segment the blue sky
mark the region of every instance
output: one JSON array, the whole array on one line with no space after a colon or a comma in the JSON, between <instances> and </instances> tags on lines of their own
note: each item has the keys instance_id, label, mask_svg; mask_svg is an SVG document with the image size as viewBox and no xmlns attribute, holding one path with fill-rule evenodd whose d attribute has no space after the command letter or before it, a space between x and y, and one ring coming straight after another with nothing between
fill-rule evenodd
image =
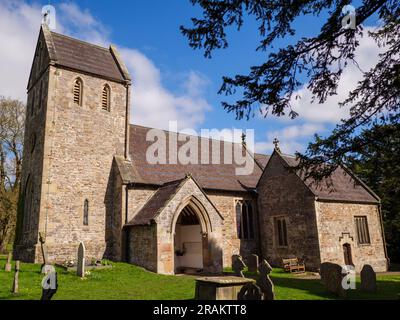
<instances>
[{"instance_id":1,"label":"blue sky","mask_svg":"<svg viewBox=\"0 0 400 320\"><path fill-rule=\"evenodd\" d=\"M259 39L256 22L249 18L240 32L228 32L229 49L214 52L212 60L204 58L202 51L190 49L186 38L182 36L179 30L180 25L190 26L190 18L201 14L200 8L192 5L189 0L115 1L50 1L56 7L58 27L56 31L103 45L116 44L120 49L133 77L132 122L162 128L167 128L167 120L178 120L180 128L191 127L197 130L204 128L230 129L234 128L255 129L256 151L267 153L271 152L273 137L281 140L283 151L289 153L296 151L302 151L315 133L327 134L340 119L347 116L348 111L340 109L337 104L355 84L360 77L355 67L351 66L345 74L337 96L327 101L325 105L312 105L307 88L300 88L299 93L303 98L295 103L295 109L300 113L300 117L294 121L287 118L268 117L267 119L257 116L249 121L243 120L237 121L234 114L229 114L219 105L226 97L217 94L223 75L247 74L250 66L261 63L269 52L255 52ZM0 40L10 43L8 48L0 48L0 68L7 71L12 69L16 73L11 80L6 83L4 79L0 79L0 94L23 99L28 74L40 23L40 8L49 1L23 1L0 0ZM303 18L296 21L297 33L294 39L281 39L275 48L286 45L300 36L308 36L314 34L324 20L324 16ZM372 40L366 37L361 42L359 53L362 68L368 69L376 59L377 51Z\"/></svg>"}]
</instances>

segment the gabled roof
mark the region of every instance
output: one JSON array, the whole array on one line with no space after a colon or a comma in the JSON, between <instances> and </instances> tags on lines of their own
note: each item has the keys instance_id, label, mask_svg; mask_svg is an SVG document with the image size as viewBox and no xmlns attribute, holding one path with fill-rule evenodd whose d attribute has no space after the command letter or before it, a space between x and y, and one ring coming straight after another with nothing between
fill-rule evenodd
<instances>
[{"instance_id":1,"label":"gabled roof","mask_svg":"<svg viewBox=\"0 0 400 320\"><path fill-rule=\"evenodd\" d=\"M301 172L296 172L297 175L317 198L321 200L336 201L360 203L379 203L380 201L378 197L360 180L348 169L339 166L331 175L330 177L325 178L318 182L310 178L305 179ZM297 166L299 162L294 156L286 155L279 152L275 152L287 163L288 166L293 168Z\"/></svg>"},{"instance_id":2,"label":"gabled roof","mask_svg":"<svg viewBox=\"0 0 400 320\"><path fill-rule=\"evenodd\" d=\"M215 210L221 219L224 220L223 216L212 202L204 191L194 178L188 173L185 178L170 182L165 184L156 191L153 195L145 204L134 217L134 218L125 225L126 227L138 225L149 225L154 222L157 217L168 204L185 184L189 180L193 181L193 182L212 206Z\"/></svg>"},{"instance_id":3,"label":"gabled roof","mask_svg":"<svg viewBox=\"0 0 400 320\"><path fill-rule=\"evenodd\" d=\"M166 184L157 190L153 195L140 210L135 216L132 220L127 223L126 226L143 225L149 225L158 215L161 211L178 191L183 184L187 179L181 179Z\"/></svg>"},{"instance_id":4,"label":"gabled roof","mask_svg":"<svg viewBox=\"0 0 400 320\"><path fill-rule=\"evenodd\" d=\"M129 82L131 79L126 67L113 45L108 48L99 46L48 30L48 26L44 24L42 28L50 58L50 62L58 66L98 76L107 79L119 82Z\"/></svg>"},{"instance_id":5,"label":"gabled roof","mask_svg":"<svg viewBox=\"0 0 400 320\"><path fill-rule=\"evenodd\" d=\"M150 141L146 141L146 135L150 128L134 125L130 125L130 143L131 169L126 170L132 183L140 183L154 185L161 185L167 182L179 179L187 173L191 173L200 186L204 189L208 189L230 191L247 191L250 189L254 189L263 170L258 165L254 163L253 169L250 175L236 175L235 169L240 167L233 162L232 164L201 164L201 152L198 153L198 164L192 164L184 165L179 163L177 164L149 164L146 158L146 152L149 146L154 143ZM203 138L199 138L199 149L200 151L201 141L208 140L210 149L209 153L216 152L217 148L212 148L213 141L218 143L220 147L220 158L222 163L224 158L224 146L232 147L233 143ZM169 134L176 137L177 133L162 131L166 134L167 146L169 141ZM178 148L187 142L183 141L178 142ZM261 160L265 163L265 157Z\"/></svg>"}]
</instances>

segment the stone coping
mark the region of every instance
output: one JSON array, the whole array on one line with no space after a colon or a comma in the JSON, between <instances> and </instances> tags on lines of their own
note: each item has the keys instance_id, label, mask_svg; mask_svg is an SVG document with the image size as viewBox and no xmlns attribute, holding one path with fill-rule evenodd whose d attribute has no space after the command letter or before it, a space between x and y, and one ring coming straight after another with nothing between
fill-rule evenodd
<instances>
[{"instance_id":1,"label":"stone coping","mask_svg":"<svg viewBox=\"0 0 400 320\"><path fill-rule=\"evenodd\" d=\"M224 277L211 277L197 278L196 281L201 282L211 283L221 285L231 286L234 285L243 285L249 283L253 283L257 282L253 279L239 277L231 276L228 276Z\"/></svg>"}]
</instances>

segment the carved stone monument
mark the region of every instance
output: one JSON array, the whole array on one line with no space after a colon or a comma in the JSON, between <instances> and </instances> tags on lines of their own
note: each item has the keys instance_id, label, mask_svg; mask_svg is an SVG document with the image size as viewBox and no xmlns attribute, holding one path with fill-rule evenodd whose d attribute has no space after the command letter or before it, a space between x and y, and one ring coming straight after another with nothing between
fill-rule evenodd
<instances>
[{"instance_id":1,"label":"carved stone monument","mask_svg":"<svg viewBox=\"0 0 400 320\"><path fill-rule=\"evenodd\" d=\"M321 280L326 290L327 291L336 295L340 297L346 297L346 292L343 287L342 283L344 276L342 273L342 268L340 265L328 262L322 263L320 268Z\"/></svg>"},{"instance_id":2,"label":"carved stone monument","mask_svg":"<svg viewBox=\"0 0 400 320\"><path fill-rule=\"evenodd\" d=\"M85 247L83 243L84 242L80 242L78 250L77 265L77 275L82 278L85 276Z\"/></svg>"},{"instance_id":3,"label":"carved stone monument","mask_svg":"<svg viewBox=\"0 0 400 320\"><path fill-rule=\"evenodd\" d=\"M364 291L373 293L377 291L376 274L372 267L373 266L366 264L368 265L364 265L362 269L360 274L361 280L361 289Z\"/></svg>"},{"instance_id":4,"label":"carved stone monument","mask_svg":"<svg viewBox=\"0 0 400 320\"><path fill-rule=\"evenodd\" d=\"M246 267L246 265L240 255L233 255L232 258L232 268L234 272L235 276L240 277L244 277L243 272L243 271Z\"/></svg>"},{"instance_id":5,"label":"carved stone monument","mask_svg":"<svg viewBox=\"0 0 400 320\"><path fill-rule=\"evenodd\" d=\"M248 283L242 287L238 294L238 300L262 300L263 295L259 286L254 283Z\"/></svg>"},{"instance_id":6,"label":"carved stone monument","mask_svg":"<svg viewBox=\"0 0 400 320\"><path fill-rule=\"evenodd\" d=\"M250 272L254 272L258 273L259 259L258 255L254 254L251 254L248 261L248 271Z\"/></svg>"},{"instance_id":7,"label":"carved stone monument","mask_svg":"<svg viewBox=\"0 0 400 320\"><path fill-rule=\"evenodd\" d=\"M260 274L258 280L257 279L257 284L260 288L263 294L263 300L273 300L275 299L274 292L274 285L272 281L269 276L269 275L272 270L272 268L266 260L263 260L259 266L259 270Z\"/></svg>"}]
</instances>

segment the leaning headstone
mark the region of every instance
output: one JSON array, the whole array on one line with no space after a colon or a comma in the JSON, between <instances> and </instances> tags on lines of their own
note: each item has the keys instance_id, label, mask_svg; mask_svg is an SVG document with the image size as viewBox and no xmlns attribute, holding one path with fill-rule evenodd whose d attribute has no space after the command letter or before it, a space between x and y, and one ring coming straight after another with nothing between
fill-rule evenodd
<instances>
[{"instance_id":1,"label":"leaning headstone","mask_svg":"<svg viewBox=\"0 0 400 320\"><path fill-rule=\"evenodd\" d=\"M362 269L360 274L361 280L361 288L363 291L370 292L377 292L376 274L372 267L373 266L366 264L368 265L364 265Z\"/></svg>"},{"instance_id":2,"label":"leaning headstone","mask_svg":"<svg viewBox=\"0 0 400 320\"><path fill-rule=\"evenodd\" d=\"M78 250L77 270L77 275L82 278L85 276L85 247L83 243L84 242L80 242Z\"/></svg>"},{"instance_id":3,"label":"leaning headstone","mask_svg":"<svg viewBox=\"0 0 400 320\"><path fill-rule=\"evenodd\" d=\"M273 300L275 299L274 292L274 285L272 281L269 276L269 275L272 270L272 268L266 260L263 260L259 266L259 270L260 274L258 280L257 279L257 284L260 288L263 294L263 300Z\"/></svg>"},{"instance_id":4,"label":"leaning headstone","mask_svg":"<svg viewBox=\"0 0 400 320\"><path fill-rule=\"evenodd\" d=\"M19 277L20 265L20 261L16 261L15 264L15 271L14 278L13 282L12 291L13 294L17 294L19 290Z\"/></svg>"},{"instance_id":5,"label":"leaning headstone","mask_svg":"<svg viewBox=\"0 0 400 320\"><path fill-rule=\"evenodd\" d=\"M43 274L44 267L50 263L48 263L47 250L45 244L45 239L42 233L40 231L39 236L39 240L41 245L41 249L42 255L43 263L41 267L42 272Z\"/></svg>"},{"instance_id":6,"label":"leaning headstone","mask_svg":"<svg viewBox=\"0 0 400 320\"><path fill-rule=\"evenodd\" d=\"M243 272L243 271L246 267L246 265L240 255L233 255L232 258L232 268L234 272L235 276L240 277L244 277Z\"/></svg>"},{"instance_id":7,"label":"leaning headstone","mask_svg":"<svg viewBox=\"0 0 400 320\"><path fill-rule=\"evenodd\" d=\"M12 255L10 252L8 255L7 262L5 266L5 272L11 272L12 268L11 262L12 256Z\"/></svg>"},{"instance_id":8,"label":"leaning headstone","mask_svg":"<svg viewBox=\"0 0 400 320\"><path fill-rule=\"evenodd\" d=\"M259 259L258 255L254 254L251 254L248 260L248 271L251 272L258 272L259 260Z\"/></svg>"},{"instance_id":9,"label":"leaning headstone","mask_svg":"<svg viewBox=\"0 0 400 320\"><path fill-rule=\"evenodd\" d=\"M263 295L259 286L254 283L248 283L242 287L238 294L238 300L262 300L262 297Z\"/></svg>"},{"instance_id":10,"label":"leaning headstone","mask_svg":"<svg viewBox=\"0 0 400 320\"><path fill-rule=\"evenodd\" d=\"M344 276L342 272L342 268L340 265L328 262L325 262L321 264L320 272L321 274L321 281L325 288L325 290L336 295L340 297L343 297L347 294L342 285L342 283Z\"/></svg>"}]
</instances>

